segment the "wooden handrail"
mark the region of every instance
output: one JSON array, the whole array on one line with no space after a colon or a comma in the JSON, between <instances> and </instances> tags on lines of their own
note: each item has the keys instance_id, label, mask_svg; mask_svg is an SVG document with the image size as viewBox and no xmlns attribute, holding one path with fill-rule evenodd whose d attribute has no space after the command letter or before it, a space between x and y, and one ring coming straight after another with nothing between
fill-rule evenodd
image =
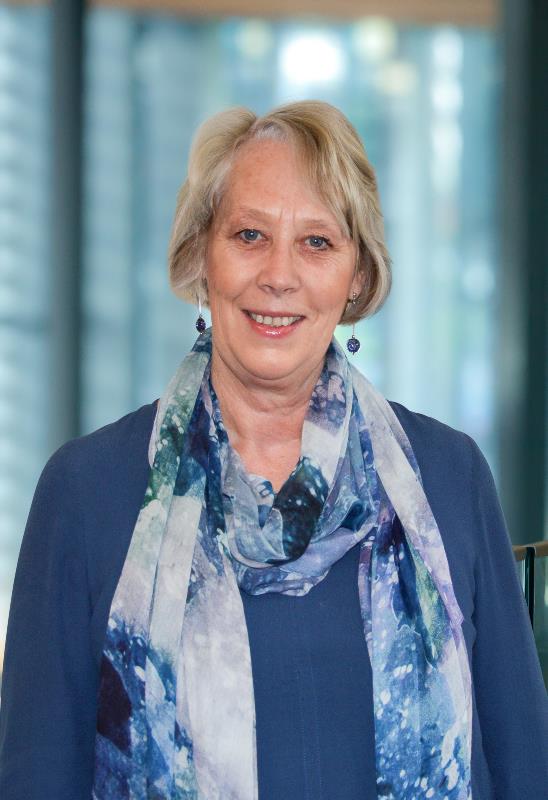
<instances>
[{"instance_id":1,"label":"wooden handrail","mask_svg":"<svg viewBox=\"0 0 548 800\"><path fill-rule=\"evenodd\" d=\"M525 545L519 545L517 546L513 546L513 551L515 559L518 562L522 561L526 558L527 548Z\"/></svg>"},{"instance_id":2,"label":"wooden handrail","mask_svg":"<svg viewBox=\"0 0 548 800\"><path fill-rule=\"evenodd\" d=\"M538 541L529 545L535 549L535 554L536 558L548 556L548 540L544 540L542 541Z\"/></svg>"},{"instance_id":3,"label":"wooden handrail","mask_svg":"<svg viewBox=\"0 0 548 800\"><path fill-rule=\"evenodd\" d=\"M534 548L535 554L535 558L548 557L548 540L543 540L532 543L523 545L514 545L512 549L513 549L515 560L519 562L525 559L528 547Z\"/></svg>"},{"instance_id":4,"label":"wooden handrail","mask_svg":"<svg viewBox=\"0 0 548 800\"><path fill-rule=\"evenodd\" d=\"M471 25L495 28L498 19L499 3L494 0L438 0L345 0L280 0L268 2L264 0L91 0L91 5L155 12L167 12L189 16L215 16L290 17L309 16L339 19L361 19L371 16L381 16L401 23Z\"/></svg>"}]
</instances>

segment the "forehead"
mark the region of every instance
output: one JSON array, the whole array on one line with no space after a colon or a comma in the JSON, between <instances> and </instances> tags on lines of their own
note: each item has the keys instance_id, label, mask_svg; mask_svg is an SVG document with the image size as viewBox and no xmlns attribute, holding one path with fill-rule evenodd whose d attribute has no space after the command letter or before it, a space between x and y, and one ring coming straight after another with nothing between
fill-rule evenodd
<instances>
[{"instance_id":1,"label":"forehead","mask_svg":"<svg viewBox=\"0 0 548 800\"><path fill-rule=\"evenodd\" d=\"M313 166L309 169L305 157L295 142L273 139L253 139L240 147L235 153L233 162L221 188L216 209L213 216L213 230L221 225L235 221L244 222L243 216L252 221L257 217L265 218L290 219L300 224L322 224L328 226L332 235L340 234L344 239L351 238L346 212L346 203L336 186L324 181L322 185L323 192L318 189L319 178L315 178ZM256 214L248 214L245 209L255 209Z\"/></svg>"},{"instance_id":2,"label":"forehead","mask_svg":"<svg viewBox=\"0 0 548 800\"><path fill-rule=\"evenodd\" d=\"M311 210L333 218L333 214L308 173L302 157L293 143L284 141L265 139L248 141L236 152L233 162L225 180L219 211L228 213L241 207L251 206L278 211L285 207L298 208L309 217Z\"/></svg>"}]
</instances>

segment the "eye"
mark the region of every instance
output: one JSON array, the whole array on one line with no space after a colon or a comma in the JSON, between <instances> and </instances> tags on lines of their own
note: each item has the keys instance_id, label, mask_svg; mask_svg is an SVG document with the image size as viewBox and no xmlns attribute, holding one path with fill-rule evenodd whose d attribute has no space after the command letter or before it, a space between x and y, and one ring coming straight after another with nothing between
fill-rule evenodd
<instances>
[{"instance_id":1,"label":"eye","mask_svg":"<svg viewBox=\"0 0 548 800\"><path fill-rule=\"evenodd\" d=\"M259 231L255 229L244 229L238 233L239 238L246 242L254 242L258 240L261 235Z\"/></svg>"},{"instance_id":2,"label":"eye","mask_svg":"<svg viewBox=\"0 0 548 800\"><path fill-rule=\"evenodd\" d=\"M308 241L312 248L321 250L326 249L330 246L330 241L326 237L318 235L314 235L307 237L307 241Z\"/></svg>"}]
</instances>

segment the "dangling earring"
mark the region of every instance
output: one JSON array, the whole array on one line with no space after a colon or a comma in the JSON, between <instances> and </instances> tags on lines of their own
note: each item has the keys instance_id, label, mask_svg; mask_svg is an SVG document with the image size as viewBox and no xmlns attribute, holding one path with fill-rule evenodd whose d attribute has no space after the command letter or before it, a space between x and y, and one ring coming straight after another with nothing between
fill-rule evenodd
<instances>
[{"instance_id":1,"label":"dangling earring","mask_svg":"<svg viewBox=\"0 0 548 800\"><path fill-rule=\"evenodd\" d=\"M352 334L351 338L347 342L347 348L350 353L355 354L359 350L360 346L360 341L356 338L355 333L355 323L353 323ZM354 292L351 302L353 307L355 307L357 294Z\"/></svg>"},{"instance_id":2,"label":"dangling earring","mask_svg":"<svg viewBox=\"0 0 548 800\"><path fill-rule=\"evenodd\" d=\"M199 295L198 300L198 306L199 314L195 324L196 329L201 335L206 329L206 323L202 315L201 297Z\"/></svg>"}]
</instances>

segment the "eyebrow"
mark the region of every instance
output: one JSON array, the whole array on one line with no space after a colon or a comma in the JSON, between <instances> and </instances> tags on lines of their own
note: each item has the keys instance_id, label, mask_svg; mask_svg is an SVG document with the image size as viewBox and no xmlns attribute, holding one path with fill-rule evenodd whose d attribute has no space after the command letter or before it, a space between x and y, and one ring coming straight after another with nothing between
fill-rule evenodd
<instances>
[{"instance_id":1,"label":"eyebrow","mask_svg":"<svg viewBox=\"0 0 548 800\"><path fill-rule=\"evenodd\" d=\"M271 219L273 215L261 210L246 206L239 206L232 211L230 215L230 219L240 215L244 216L248 215L260 219L267 221ZM342 232L339 225L335 222L320 217L318 218L308 218L298 219L299 222L312 227L326 227L337 230L342 236Z\"/></svg>"}]
</instances>

